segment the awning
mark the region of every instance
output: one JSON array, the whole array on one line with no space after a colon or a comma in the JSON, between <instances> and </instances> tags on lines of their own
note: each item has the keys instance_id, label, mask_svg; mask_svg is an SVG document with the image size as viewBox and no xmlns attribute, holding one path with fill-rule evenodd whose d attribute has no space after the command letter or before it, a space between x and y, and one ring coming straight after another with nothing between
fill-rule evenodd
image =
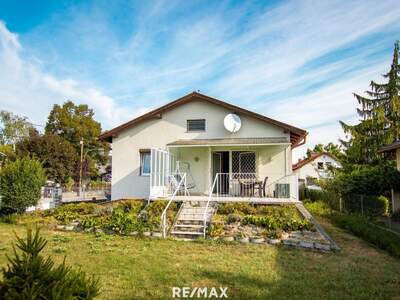
<instances>
[{"instance_id":1,"label":"awning","mask_svg":"<svg viewBox=\"0 0 400 300\"><path fill-rule=\"evenodd\" d=\"M258 145L285 145L290 144L289 138L281 137L268 137L266 138L234 138L212 139L201 139L179 140L170 143L166 145L172 147L185 146L242 146L247 145L245 146Z\"/></svg>"}]
</instances>

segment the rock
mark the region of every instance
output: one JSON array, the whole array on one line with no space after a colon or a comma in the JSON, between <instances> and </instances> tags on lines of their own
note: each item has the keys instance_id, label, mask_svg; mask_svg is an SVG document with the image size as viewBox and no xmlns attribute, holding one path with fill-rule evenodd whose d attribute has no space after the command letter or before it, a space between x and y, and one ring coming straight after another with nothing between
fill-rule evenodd
<instances>
[{"instance_id":1,"label":"rock","mask_svg":"<svg viewBox=\"0 0 400 300\"><path fill-rule=\"evenodd\" d=\"M287 239L289 237L289 233L285 232L282 232L282 239Z\"/></svg>"},{"instance_id":2,"label":"rock","mask_svg":"<svg viewBox=\"0 0 400 300\"><path fill-rule=\"evenodd\" d=\"M95 229L95 233L103 234L104 232L102 229L98 228L99 229Z\"/></svg>"},{"instance_id":3,"label":"rock","mask_svg":"<svg viewBox=\"0 0 400 300\"><path fill-rule=\"evenodd\" d=\"M64 226L64 229L67 231L73 231L75 227L72 225L66 225L68 226Z\"/></svg>"},{"instance_id":4,"label":"rock","mask_svg":"<svg viewBox=\"0 0 400 300\"><path fill-rule=\"evenodd\" d=\"M272 245L276 245L281 243L281 240L280 239L270 238L267 240L268 243Z\"/></svg>"},{"instance_id":5,"label":"rock","mask_svg":"<svg viewBox=\"0 0 400 300\"><path fill-rule=\"evenodd\" d=\"M65 226L63 225L57 225L56 228L58 230L65 230Z\"/></svg>"},{"instance_id":6,"label":"rock","mask_svg":"<svg viewBox=\"0 0 400 300\"><path fill-rule=\"evenodd\" d=\"M285 239L284 241L283 239L283 244L289 246L297 246L299 243L299 241L295 239Z\"/></svg>"},{"instance_id":7,"label":"rock","mask_svg":"<svg viewBox=\"0 0 400 300\"><path fill-rule=\"evenodd\" d=\"M316 249L326 251L330 251L331 249L330 245L329 244L315 243L314 246Z\"/></svg>"},{"instance_id":8,"label":"rock","mask_svg":"<svg viewBox=\"0 0 400 300\"><path fill-rule=\"evenodd\" d=\"M314 248L314 244L313 242L305 241L300 241L299 246L303 248L311 249Z\"/></svg>"},{"instance_id":9,"label":"rock","mask_svg":"<svg viewBox=\"0 0 400 300\"><path fill-rule=\"evenodd\" d=\"M143 236L147 237L151 236L151 232L147 231L145 231L144 233L143 231Z\"/></svg>"},{"instance_id":10,"label":"rock","mask_svg":"<svg viewBox=\"0 0 400 300\"><path fill-rule=\"evenodd\" d=\"M247 237L240 237L242 238L238 238L237 240L242 243L249 243L249 238Z\"/></svg>"},{"instance_id":11,"label":"rock","mask_svg":"<svg viewBox=\"0 0 400 300\"><path fill-rule=\"evenodd\" d=\"M260 237L254 237L250 238L250 241L255 244L260 244L264 242L264 238Z\"/></svg>"},{"instance_id":12,"label":"rock","mask_svg":"<svg viewBox=\"0 0 400 300\"><path fill-rule=\"evenodd\" d=\"M226 236L222 238L224 241L230 242L234 241L234 237L232 236Z\"/></svg>"},{"instance_id":13,"label":"rock","mask_svg":"<svg viewBox=\"0 0 400 300\"><path fill-rule=\"evenodd\" d=\"M161 238L162 237L162 233L160 232L154 232L153 231L152 236L156 238Z\"/></svg>"},{"instance_id":14,"label":"rock","mask_svg":"<svg viewBox=\"0 0 400 300\"><path fill-rule=\"evenodd\" d=\"M92 232L93 232L93 228L86 228L84 231L89 233Z\"/></svg>"},{"instance_id":15,"label":"rock","mask_svg":"<svg viewBox=\"0 0 400 300\"><path fill-rule=\"evenodd\" d=\"M134 231L127 234L130 236L134 236L138 235L138 232L136 231Z\"/></svg>"},{"instance_id":16,"label":"rock","mask_svg":"<svg viewBox=\"0 0 400 300\"><path fill-rule=\"evenodd\" d=\"M75 222L72 222L69 224L75 227L79 226L81 224L77 221L73 221Z\"/></svg>"}]
</instances>

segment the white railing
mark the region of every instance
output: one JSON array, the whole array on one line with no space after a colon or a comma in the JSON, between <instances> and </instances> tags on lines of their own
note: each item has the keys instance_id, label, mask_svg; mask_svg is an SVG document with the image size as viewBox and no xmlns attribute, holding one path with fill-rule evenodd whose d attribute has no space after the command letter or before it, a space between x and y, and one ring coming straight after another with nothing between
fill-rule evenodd
<instances>
[{"instance_id":1,"label":"white railing","mask_svg":"<svg viewBox=\"0 0 400 300\"><path fill-rule=\"evenodd\" d=\"M203 234L204 238L206 237L207 219L207 215L210 202L213 195L213 191L215 188L216 183L218 178L218 174L216 174L216 175L213 182L212 186L210 190L208 200L206 204L205 210L203 216Z\"/></svg>"},{"instance_id":2,"label":"white railing","mask_svg":"<svg viewBox=\"0 0 400 300\"><path fill-rule=\"evenodd\" d=\"M281 176L274 175L264 176L254 173L217 173L210 191L210 195L216 197L233 197L256 198L256 197L263 198L289 198L298 200L298 179L297 174L293 174Z\"/></svg>"},{"instance_id":3,"label":"white railing","mask_svg":"<svg viewBox=\"0 0 400 300\"><path fill-rule=\"evenodd\" d=\"M182 189L184 194L186 197L188 192L186 186L186 173L182 173L180 178L181 178L179 182L169 200L166 206L161 215L161 226L163 238L167 237L166 236L166 219L167 211L170 205L175 198L177 194L182 192Z\"/></svg>"}]
</instances>

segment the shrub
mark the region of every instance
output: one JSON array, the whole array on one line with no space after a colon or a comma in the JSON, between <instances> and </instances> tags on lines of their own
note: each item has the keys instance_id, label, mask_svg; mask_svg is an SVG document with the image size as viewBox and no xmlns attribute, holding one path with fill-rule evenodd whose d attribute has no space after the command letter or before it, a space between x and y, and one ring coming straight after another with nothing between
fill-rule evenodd
<instances>
[{"instance_id":1,"label":"shrub","mask_svg":"<svg viewBox=\"0 0 400 300\"><path fill-rule=\"evenodd\" d=\"M304 198L307 199L312 202L318 201L322 201L327 204L330 208L337 210L339 210L340 204L340 197L336 192L328 190L321 190L307 189L307 187L304 191Z\"/></svg>"},{"instance_id":2,"label":"shrub","mask_svg":"<svg viewBox=\"0 0 400 300\"><path fill-rule=\"evenodd\" d=\"M119 208L126 212L134 212L139 213L144 207L145 202L140 200L124 200L116 203L115 208Z\"/></svg>"},{"instance_id":3,"label":"shrub","mask_svg":"<svg viewBox=\"0 0 400 300\"><path fill-rule=\"evenodd\" d=\"M126 234L130 232L135 231L137 228L138 219L136 215L136 214L129 213L125 212L122 208L117 208L115 209L114 209L111 217L106 227L111 230L118 233L122 234Z\"/></svg>"},{"instance_id":4,"label":"shrub","mask_svg":"<svg viewBox=\"0 0 400 300\"><path fill-rule=\"evenodd\" d=\"M224 231L224 225L221 223L214 223L212 224L207 229L207 235L211 237L217 237L222 235Z\"/></svg>"},{"instance_id":5,"label":"shrub","mask_svg":"<svg viewBox=\"0 0 400 300\"><path fill-rule=\"evenodd\" d=\"M263 216L247 215L243 218L242 222L245 226L249 224L273 230L281 229L286 231L307 230L311 230L313 227L312 223L305 219L296 218L292 217L285 218L273 216L267 215L269 216Z\"/></svg>"},{"instance_id":6,"label":"shrub","mask_svg":"<svg viewBox=\"0 0 400 300\"><path fill-rule=\"evenodd\" d=\"M337 226L349 231L367 241L377 246L378 247L387 251L396 257L400 257L400 241L399 237L395 234L384 229L377 227L369 222L367 218L357 215L353 215L336 213L336 214L331 215L330 220Z\"/></svg>"},{"instance_id":7,"label":"shrub","mask_svg":"<svg viewBox=\"0 0 400 300\"><path fill-rule=\"evenodd\" d=\"M238 214L232 213L227 216L227 220L226 218L228 224L240 222L242 218L242 216Z\"/></svg>"},{"instance_id":8,"label":"shrub","mask_svg":"<svg viewBox=\"0 0 400 300\"><path fill-rule=\"evenodd\" d=\"M330 215L332 211L331 210L325 202L319 201L315 201L317 202L304 202L304 205L307 209L312 215L321 216L326 216Z\"/></svg>"},{"instance_id":9,"label":"shrub","mask_svg":"<svg viewBox=\"0 0 400 300\"><path fill-rule=\"evenodd\" d=\"M21 300L36 299L92 299L99 294L99 281L93 277L88 277L85 273L80 270L74 270L65 265L65 260L61 265L56 266L50 257L45 258L40 254L48 242L39 235L39 229L33 235L31 230L28 230L26 241L17 236L17 248L23 252L18 254L14 246L14 258L8 258L9 263L7 268L2 268L3 280L0 284L0 299L12 300L17 299Z\"/></svg>"},{"instance_id":10,"label":"shrub","mask_svg":"<svg viewBox=\"0 0 400 300\"><path fill-rule=\"evenodd\" d=\"M27 207L36 205L41 196L41 188L45 182L45 178L44 171L39 161L25 157L12 162L7 163L2 169L0 173L0 195L2 196L1 205L3 207L8 208L16 212L24 212Z\"/></svg>"}]
</instances>

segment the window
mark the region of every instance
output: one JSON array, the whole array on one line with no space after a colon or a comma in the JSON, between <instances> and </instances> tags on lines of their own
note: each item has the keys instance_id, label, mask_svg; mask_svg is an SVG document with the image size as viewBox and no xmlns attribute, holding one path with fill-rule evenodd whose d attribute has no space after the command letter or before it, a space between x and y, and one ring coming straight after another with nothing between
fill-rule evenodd
<instances>
[{"instance_id":1,"label":"window","mask_svg":"<svg viewBox=\"0 0 400 300\"><path fill-rule=\"evenodd\" d=\"M235 173L255 173L256 171L256 157L255 152L251 152L233 151L232 154L232 172Z\"/></svg>"},{"instance_id":2,"label":"window","mask_svg":"<svg viewBox=\"0 0 400 300\"><path fill-rule=\"evenodd\" d=\"M323 170L324 168L324 163L322 162L318 162L317 165L318 170Z\"/></svg>"},{"instance_id":3,"label":"window","mask_svg":"<svg viewBox=\"0 0 400 300\"><path fill-rule=\"evenodd\" d=\"M145 176L150 175L150 170L151 154L149 150L140 150L140 174L141 176Z\"/></svg>"},{"instance_id":4,"label":"window","mask_svg":"<svg viewBox=\"0 0 400 300\"><path fill-rule=\"evenodd\" d=\"M326 166L327 168L331 168L332 166L332 162L326 162Z\"/></svg>"},{"instance_id":5,"label":"window","mask_svg":"<svg viewBox=\"0 0 400 300\"><path fill-rule=\"evenodd\" d=\"M199 131L205 131L205 119L195 119L193 120L187 120L187 130L188 132Z\"/></svg>"}]
</instances>

